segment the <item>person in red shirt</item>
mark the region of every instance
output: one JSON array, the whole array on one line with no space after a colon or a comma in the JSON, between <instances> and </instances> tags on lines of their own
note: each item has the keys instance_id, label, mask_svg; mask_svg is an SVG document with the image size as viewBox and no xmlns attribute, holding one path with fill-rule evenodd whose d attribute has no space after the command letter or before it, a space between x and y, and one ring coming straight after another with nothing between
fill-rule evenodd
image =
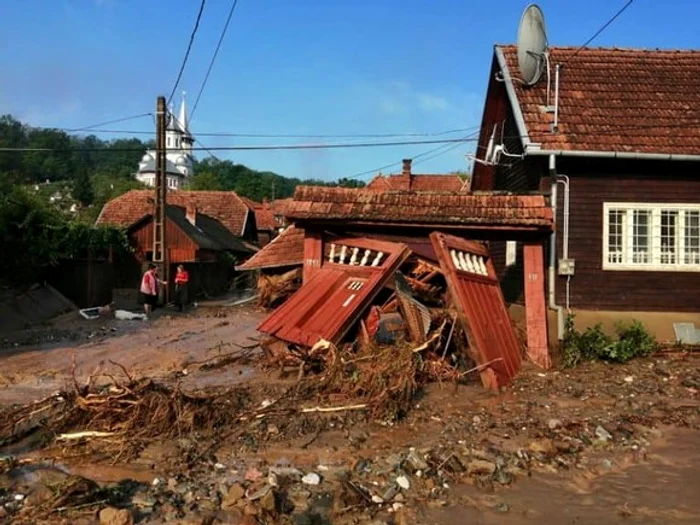
<instances>
[{"instance_id":1,"label":"person in red shirt","mask_svg":"<svg viewBox=\"0 0 700 525\"><path fill-rule=\"evenodd\" d=\"M176 293L176 301L179 311L182 312L186 306L188 298L188 290L189 274L182 264L178 265L175 277Z\"/></svg>"}]
</instances>

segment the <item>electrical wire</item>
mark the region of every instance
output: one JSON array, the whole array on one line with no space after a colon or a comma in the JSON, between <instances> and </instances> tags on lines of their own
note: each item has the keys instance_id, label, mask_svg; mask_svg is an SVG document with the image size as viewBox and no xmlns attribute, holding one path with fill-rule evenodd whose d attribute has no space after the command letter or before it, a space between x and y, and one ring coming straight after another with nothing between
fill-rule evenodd
<instances>
[{"instance_id":1,"label":"electrical wire","mask_svg":"<svg viewBox=\"0 0 700 525\"><path fill-rule=\"evenodd\" d=\"M205 4L207 0L202 0L199 9L196 19L194 27L192 31L185 55L178 74L176 81L168 98L167 105L169 105L172 99L179 84L187 62L199 25Z\"/></svg>"},{"instance_id":2,"label":"electrical wire","mask_svg":"<svg viewBox=\"0 0 700 525\"><path fill-rule=\"evenodd\" d=\"M628 0L626 4L619 10L600 28L596 32L563 63L562 66L566 65L570 61L583 49L602 33L608 27L625 11L630 7L634 0Z\"/></svg>"},{"instance_id":3,"label":"electrical wire","mask_svg":"<svg viewBox=\"0 0 700 525\"><path fill-rule=\"evenodd\" d=\"M444 144L435 148L433 148L420 154L411 157L412 161L414 161L416 165L446 153L459 146L460 142L452 145L448 144ZM383 170L391 168L402 164L403 161L398 161L393 163L345 177L349 179L360 178L364 176L377 174ZM466 141L478 133L478 130L477 133L473 133L462 138L462 140ZM437 154L426 159L422 158L435 153Z\"/></svg>"},{"instance_id":4,"label":"electrical wire","mask_svg":"<svg viewBox=\"0 0 700 525\"><path fill-rule=\"evenodd\" d=\"M203 81L190 114L190 121L191 121L197 108L204 89L207 83L214 64L220 49L222 43L237 5L238 0L233 0L233 2L226 21L221 34Z\"/></svg>"},{"instance_id":5,"label":"electrical wire","mask_svg":"<svg viewBox=\"0 0 700 525\"><path fill-rule=\"evenodd\" d=\"M192 151L260 151L287 150L345 149L356 148L386 147L403 146L430 144L448 144L472 142L478 139L443 139L439 140L401 141L382 142L348 143L322 144L252 145L192 148ZM1 147L0 152L127 152L144 151L140 148L57 148L21 147ZM180 151L180 148L166 148L166 152Z\"/></svg>"},{"instance_id":6,"label":"electrical wire","mask_svg":"<svg viewBox=\"0 0 700 525\"><path fill-rule=\"evenodd\" d=\"M475 126L470 128L457 129L438 132L416 133L386 133L364 134L280 134L218 132L198 132L196 136L211 137L255 138L315 138L319 139L328 138L390 138L413 137L436 137L461 132L469 131L481 127ZM102 133L112 133L142 135L152 135L153 131L133 130L122 130L108 129L106 130L96 130ZM70 131L64 128L51 128L66 131Z\"/></svg>"},{"instance_id":7,"label":"electrical wire","mask_svg":"<svg viewBox=\"0 0 700 525\"><path fill-rule=\"evenodd\" d=\"M142 118L148 116L152 116L152 113L149 112L140 114L107 121L87 126L76 128L40 128L38 127L33 129L54 129L63 131L68 132L75 132L92 130L94 128L100 127L106 125ZM97 132L104 132L104 130L94 130Z\"/></svg>"}]
</instances>

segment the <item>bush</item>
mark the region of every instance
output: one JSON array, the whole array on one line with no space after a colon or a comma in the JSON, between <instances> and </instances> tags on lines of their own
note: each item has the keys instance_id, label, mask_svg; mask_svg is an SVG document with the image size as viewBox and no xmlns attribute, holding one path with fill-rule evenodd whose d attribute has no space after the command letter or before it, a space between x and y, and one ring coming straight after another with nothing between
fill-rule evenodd
<instances>
[{"instance_id":1,"label":"bush","mask_svg":"<svg viewBox=\"0 0 700 525\"><path fill-rule=\"evenodd\" d=\"M648 356L658 348L658 344L655 339L646 329L643 324L635 320L628 324L619 323L616 327L617 339L609 336L603 332L601 323L591 327L580 333L574 327L573 314L566 319L566 332L561 346L564 367L572 367L578 365L581 361L597 359L622 363L637 357Z\"/></svg>"}]
</instances>

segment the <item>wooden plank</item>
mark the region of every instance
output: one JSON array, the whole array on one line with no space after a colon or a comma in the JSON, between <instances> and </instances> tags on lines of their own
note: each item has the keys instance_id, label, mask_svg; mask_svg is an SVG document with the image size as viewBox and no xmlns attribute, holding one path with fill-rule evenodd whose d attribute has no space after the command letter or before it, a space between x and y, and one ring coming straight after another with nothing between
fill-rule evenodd
<instances>
[{"instance_id":1,"label":"wooden plank","mask_svg":"<svg viewBox=\"0 0 700 525\"><path fill-rule=\"evenodd\" d=\"M534 363L546 370L551 367L551 359L548 346L547 317L545 294L544 251L542 243L524 243L523 248L524 278L527 337L527 355Z\"/></svg>"},{"instance_id":2,"label":"wooden plank","mask_svg":"<svg viewBox=\"0 0 700 525\"><path fill-rule=\"evenodd\" d=\"M311 230L307 229L305 232L304 245L303 271L302 278L304 284L308 283L320 269L322 264L323 250L323 244L321 232Z\"/></svg>"}]
</instances>

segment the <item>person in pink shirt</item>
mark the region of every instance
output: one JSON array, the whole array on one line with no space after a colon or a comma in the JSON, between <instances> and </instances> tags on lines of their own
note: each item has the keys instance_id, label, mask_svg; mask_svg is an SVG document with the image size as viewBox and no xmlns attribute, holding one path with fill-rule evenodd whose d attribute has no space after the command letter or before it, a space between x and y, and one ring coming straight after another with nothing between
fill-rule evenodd
<instances>
[{"instance_id":1,"label":"person in pink shirt","mask_svg":"<svg viewBox=\"0 0 700 525\"><path fill-rule=\"evenodd\" d=\"M149 316L157 303L158 295L158 281L156 273L156 266L151 263L148 267L147 271L143 274L140 290L143 300L145 314Z\"/></svg>"}]
</instances>

